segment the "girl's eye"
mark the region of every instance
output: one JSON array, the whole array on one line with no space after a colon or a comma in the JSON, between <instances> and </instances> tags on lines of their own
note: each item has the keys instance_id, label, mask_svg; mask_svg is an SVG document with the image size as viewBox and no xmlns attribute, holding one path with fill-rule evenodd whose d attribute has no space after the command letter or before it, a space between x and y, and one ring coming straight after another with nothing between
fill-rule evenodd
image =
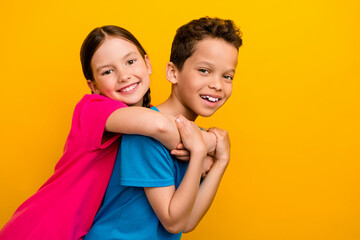
<instances>
[{"instance_id":1,"label":"girl's eye","mask_svg":"<svg viewBox=\"0 0 360 240\"><path fill-rule=\"evenodd\" d=\"M229 75L226 75L223 77L227 80L233 80L233 77Z\"/></svg>"},{"instance_id":2,"label":"girl's eye","mask_svg":"<svg viewBox=\"0 0 360 240\"><path fill-rule=\"evenodd\" d=\"M130 65L134 64L136 60L134 59L130 59L132 60L129 60L128 59L127 64Z\"/></svg>"},{"instance_id":3,"label":"girl's eye","mask_svg":"<svg viewBox=\"0 0 360 240\"><path fill-rule=\"evenodd\" d=\"M200 72L206 74L210 73L211 72L206 69L200 68L202 69L197 70Z\"/></svg>"},{"instance_id":4,"label":"girl's eye","mask_svg":"<svg viewBox=\"0 0 360 240\"><path fill-rule=\"evenodd\" d=\"M105 71L101 74L102 76L111 74L113 71L114 70L107 70Z\"/></svg>"}]
</instances>

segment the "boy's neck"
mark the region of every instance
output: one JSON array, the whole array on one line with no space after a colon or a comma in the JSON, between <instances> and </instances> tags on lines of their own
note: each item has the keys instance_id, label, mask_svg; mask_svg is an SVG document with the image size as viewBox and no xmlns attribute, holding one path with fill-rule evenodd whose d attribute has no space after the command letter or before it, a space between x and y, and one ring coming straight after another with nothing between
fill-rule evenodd
<instances>
[{"instance_id":1,"label":"boy's neck","mask_svg":"<svg viewBox=\"0 0 360 240\"><path fill-rule=\"evenodd\" d=\"M176 116L180 114L187 118L187 119L191 121L195 121L198 115L195 113L190 109L183 105L176 96L172 93L168 99L164 102L156 106L159 110L161 112L169 115Z\"/></svg>"}]
</instances>

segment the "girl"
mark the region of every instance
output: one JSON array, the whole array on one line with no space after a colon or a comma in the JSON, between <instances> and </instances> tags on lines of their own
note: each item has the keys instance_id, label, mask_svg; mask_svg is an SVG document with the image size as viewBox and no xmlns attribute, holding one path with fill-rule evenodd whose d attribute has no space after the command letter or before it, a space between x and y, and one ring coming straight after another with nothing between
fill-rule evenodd
<instances>
[{"instance_id":1,"label":"girl","mask_svg":"<svg viewBox=\"0 0 360 240\"><path fill-rule=\"evenodd\" d=\"M4 240L47 239L82 239L89 230L95 215L99 208L113 169L117 150L120 142L120 133L139 134L153 137L157 139L170 149L174 149L180 140L176 126L173 119L149 109L140 107L150 107L150 92L149 88L151 69L150 61L144 49L133 35L125 29L115 26L105 26L92 30L81 46L81 62L84 75L93 94L84 96L75 108L71 128L64 149L64 153L55 168L55 172L39 190L19 207L9 221L0 232L0 239ZM135 107L127 108L126 105Z\"/></svg>"}]
</instances>

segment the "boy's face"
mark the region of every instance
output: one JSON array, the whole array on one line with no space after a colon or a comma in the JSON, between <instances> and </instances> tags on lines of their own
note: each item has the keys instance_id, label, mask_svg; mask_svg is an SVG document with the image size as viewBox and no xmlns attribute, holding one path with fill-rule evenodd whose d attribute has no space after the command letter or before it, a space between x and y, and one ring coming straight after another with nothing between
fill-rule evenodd
<instances>
[{"instance_id":1,"label":"boy's face","mask_svg":"<svg viewBox=\"0 0 360 240\"><path fill-rule=\"evenodd\" d=\"M186 60L181 71L177 73L176 94L181 102L188 111L192 111L191 115L196 116L200 115L206 117L210 116L225 103L232 93L232 85L238 58L238 50L231 44L222 39L212 38L206 38L196 43L193 55Z\"/></svg>"}]
</instances>

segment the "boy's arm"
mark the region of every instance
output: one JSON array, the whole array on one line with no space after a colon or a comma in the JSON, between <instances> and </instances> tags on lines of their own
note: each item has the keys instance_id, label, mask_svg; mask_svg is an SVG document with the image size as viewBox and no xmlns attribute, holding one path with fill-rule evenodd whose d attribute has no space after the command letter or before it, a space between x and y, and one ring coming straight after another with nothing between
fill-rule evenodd
<instances>
[{"instance_id":1,"label":"boy's arm","mask_svg":"<svg viewBox=\"0 0 360 240\"><path fill-rule=\"evenodd\" d=\"M209 172L207 174L200 186L194 207L189 218L189 220L183 232L189 232L195 229L195 228L206 213L210 207L214 199L221 180L224 173L229 162L230 158L230 142L229 137L227 131L220 129L212 128L208 130L214 133L217 137L217 145L215 155L215 161Z\"/></svg>"},{"instance_id":2,"label":"boy's arm","mask_svg":"<svg viewBox=\"0 0 360 240\"><path fill-rule=\"evenodd\" d=\"M150 109L142 107L127 107L118 109L111 114L108 118L106 122L105 130L109 132L144 135L147 136L152 137L160 141L166 148L171 149L175 149L180 141L180 136L177 128L175 122L175 117L168 115L166 115Z\"/></svg>"},{"instance_id":3,"label":"boy's arm","mask_svg":"<svg viewBox=\"0 0 360 240\"><path fill-rule=\"evenodd\" d=\"M187 120L184 117L180 116L181 122L177 121L180 134L183 140L184 146L191 152L191 158L185 175L176 191L174 185L165 187L144 188L148 199L153 209L157 215L160 221L167 231L174 233L179 233L184 229L187 223L196 199L197 194L199 187L201 172L206 154L206 147L199 128L194 123Z\"/></svg>"}]
</instances>

